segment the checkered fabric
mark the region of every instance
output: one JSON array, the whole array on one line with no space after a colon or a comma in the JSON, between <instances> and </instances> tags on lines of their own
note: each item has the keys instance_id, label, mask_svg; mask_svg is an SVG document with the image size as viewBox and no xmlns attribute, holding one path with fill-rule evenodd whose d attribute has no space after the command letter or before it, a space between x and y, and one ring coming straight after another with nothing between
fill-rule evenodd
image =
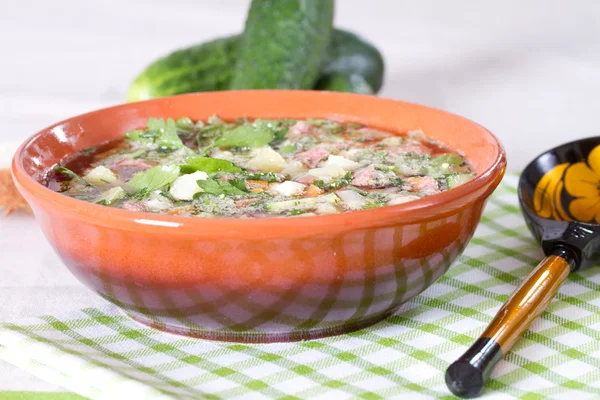
<instances>
[{"instance_id":1,"label":"checkered fabric","mask_svg":"<svg viewBox=\"0 0 600 400\"><path fill-rule=\"evenodd\" d=\"M398 313L373 326L350 334L303 342L264 344L244 344L188 339L144 327L126 317L114 306L81 310L58 316L45 316L2 325L0 332L0 357L49 381L91 398L102 399L156 399L309 398L313 399L452 398L444 383L445 368L474 341L512 291L542 258L543 254L529 234L518 208L516 192L517 176L508 176L490 200L475 236L463 254L449 271L428 289L404 305ZM593 268L570 276L546 311L498 366L484 393L484 398L557 399L600 398L600 274Z\"/></svg>"}]
</instances>

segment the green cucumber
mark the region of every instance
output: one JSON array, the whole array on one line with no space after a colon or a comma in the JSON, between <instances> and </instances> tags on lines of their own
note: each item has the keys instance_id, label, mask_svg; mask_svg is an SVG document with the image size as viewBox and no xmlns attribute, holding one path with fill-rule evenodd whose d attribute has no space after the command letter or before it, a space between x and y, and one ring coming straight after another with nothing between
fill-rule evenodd
<instances>
[{"instance_id":1,"label":"green cucumber","mask_svg":"<svg viewBox=\"0 0 600 400\"><path fill-rule=\"evenodd\" d=\"M238 46L238 53L233 80L230 85L230 89L312 89L325 59L332 32L334 0L252 0L246 21L245 28Z\"/></svg>"},{"instance_id":2,"label":"green cucumber","mask_svg":"<svg viewBox=\"0 0 600 400\"><path fill-rule=\"evenodd\" d=\"M457 174L451 175L446 177L446 182L449 190L450 189L451 189L461 185L473 179L475 175L471 173L459 173Z\"/></svg>"},{"instance_id":3,"label":"green cucumber","mask_svg":"<svg viewBox=\"0 0 600 400\"><path fill-rule=\"evenodd\" d=\"M235 35L210 41L196 46L178 50L156 61L147 67L134 81L130 87L127 96L127 101L131 102L166 96L193 92L216 91L227 90L233 74L233 66L236 60L236 52L239 36Z\"/></svg>"},{"instance_id":4,"label":"green cucumber","mask_svg":"<svg viewBox=\"0 0 600 400\"><path fill-rule=\"evenodd\" d=\"M427 168L427 174L436 178L456 174L457 172L456 167L464 163L464 159L459 155L455 153L447 153L435 157L431 159L430 163Z\"/></svg>"},{"instance_id":5,"label":"green cucumber","mask_svg":"<svg viewBox=\"0 0 600 400\"><path fill-rule=\"evenodd\" d=\"M118 201L127 198L127 193L124 189L119 186L116 186L102 193L95 201L96 204L106 205L108 206L112 205Z\"/></svg>"},{"instance_id":6,"label":"green cucumber","mask_svg":"<svg viewBox=\"0 0 600 400\"><path fill-rule=\"evenodd\" d=\"M382 86L384 74L384 62L381 53L371 44L361 37L353 33L342 30L335 30L332 36L332 39L327 51L327 55L320 75L328 76L332 76L342 75L346 76L359 75L363 77L369 85L374 93L378 92Z\"/></svg>"},{"instance_id":7,"label":"green cucumber","mask_svg":"<svg viewBox=\"0 0 600 400\"><path fill-rule=\"evenodd\" d=\"M235 65L239 35L237 35L208 42L176 51L156 61L146 68L133 82L128 93L127 100L131 102L166 96L195 92L227 90L229 86ZM362 81L353 75L360 75L375 94L380 88L383 77L384 65L381 55L371 44L349 32L335 29L328 51L327 59L315 88L319 90L338 91L349 91L363 93L367 91Z\"/></svg>"}]
</instances>

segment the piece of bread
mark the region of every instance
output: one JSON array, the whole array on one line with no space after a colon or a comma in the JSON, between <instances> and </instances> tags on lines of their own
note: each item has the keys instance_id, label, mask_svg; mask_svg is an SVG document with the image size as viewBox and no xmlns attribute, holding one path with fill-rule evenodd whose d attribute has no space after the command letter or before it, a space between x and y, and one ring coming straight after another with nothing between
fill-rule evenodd
<instances>
[{"instance_id":1,"label":"piece of bread","mask_svg":"<svg viewBox=\"0 0 600 400\"><path fill-rule=\"evenodd\" d=\"M0 169L0 211L5 216L12 213L14 211L18 211L31 212L31 210L25 199L20 194L16 188L12 180L11 174L9 169Z\"/></svg>"},{"instance_id":2,"label":"piece of bread","mask_svg":"<svg viewBox=\"0 0 600 400\"><path fill-rule=\"evenodd\" d=\"M15 211L31 212L30 207L17 190L13 182L9 168L13 153L19 145L15 142L0 142L0 216L9 214Z\"/></svg>"}]
</instances>

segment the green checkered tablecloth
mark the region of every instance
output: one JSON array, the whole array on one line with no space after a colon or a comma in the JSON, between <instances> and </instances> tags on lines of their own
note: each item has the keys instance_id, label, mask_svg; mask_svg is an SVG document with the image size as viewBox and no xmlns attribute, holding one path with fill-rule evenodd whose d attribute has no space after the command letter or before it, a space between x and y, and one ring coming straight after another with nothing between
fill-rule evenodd
<instances>
[{"instance_id":1,"label":"green checkered tablecloth","mask_svg":"<svg viewBox=\"0 0 600 400\"><path fill-rule=\"evenodd\" d=\"M3 325L0 331L0 357L46 380L88 397L99 399L162 399L301 398L322 399L437 398L452 397L444 384L444 369L471 344L507 297L542 257L542 253L530 235L519 212L516 193L517 176L508 176L490 200L475 236L463 255L439 281L404 306L397 314L374 326L350 334L305 342L248 345L188 339L143 327L124 316L113 306L75 311L63 315L38 317ZM518 344L499 364L483 397L534 399L548 398L581 399L600 397L600 273L594 268L571 276L547 310Z\"/></svg>"}]
</instances>

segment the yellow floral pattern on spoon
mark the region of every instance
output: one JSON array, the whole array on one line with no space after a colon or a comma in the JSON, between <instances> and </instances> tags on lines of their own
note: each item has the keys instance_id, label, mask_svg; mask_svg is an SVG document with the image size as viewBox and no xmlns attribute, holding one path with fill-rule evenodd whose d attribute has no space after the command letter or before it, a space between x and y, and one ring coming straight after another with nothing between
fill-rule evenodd
<instances>
[{"instance_id":1,"label":"yellow floral pattern on spoon","mask_svg":"<svg viewBox=\"0 0 600 400\"><path fill-rule=\"evenodd\" d=\"M540 217L558 220L600 223L600 145L594 148L589 154L586 162L582 161L571 164L567 163L558 164L545 174L536 186L533 201L535 211ZM566 208L563 202L563 189L573 198ZM568 213L564 211L568 208Z\"/></svg>"}]
</instances>

